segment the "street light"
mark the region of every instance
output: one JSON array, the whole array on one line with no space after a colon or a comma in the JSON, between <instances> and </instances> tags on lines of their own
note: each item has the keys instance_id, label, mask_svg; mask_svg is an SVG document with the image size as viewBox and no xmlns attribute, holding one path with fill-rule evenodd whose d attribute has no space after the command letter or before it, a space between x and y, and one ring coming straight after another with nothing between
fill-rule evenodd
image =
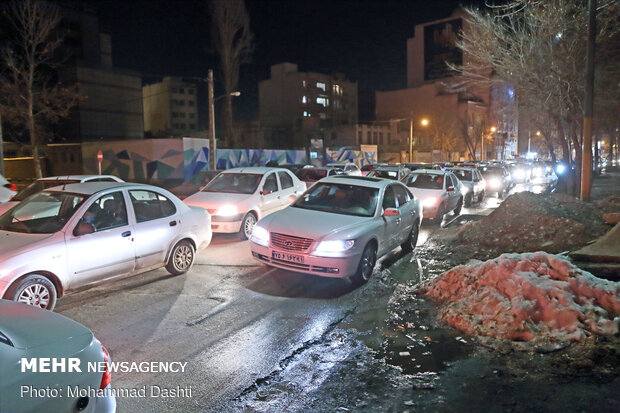
<instances>
[{"instance_id":1,"label":"street light","mask_svg":"<svg viewBox=\"0 0 620 413\"><path fill-rule=\"evenodd\" d=\"M412 154L413 142L414 130L414 126L413 117L411 117L410 120L410 137L409 142L410 140L409 153L409 162L412 163L413 161ZM425 127L429 124L429 120L425 118L422 118L420 122L421 126Z\"/></svg>"},{"instance_id":2,"label":"street light","mask_svg":"<svg viewBox=\"0 0 620 413\"><path fill-rule=\"evenodd\" d=\"M215 171L216 167L216 151L217 147L215 131L215 124L214 105L215 101L227 96L240 96L241 92L239 91L235 91L228 94L222 95L214 99L213 75L213 71L211 68L208 72L208 76L207 80L208 84L209 112L209 129L211 137L213 141L212 148L212 154L211 158L213 158L212 167Z\"/></svg>"}]
</instances>

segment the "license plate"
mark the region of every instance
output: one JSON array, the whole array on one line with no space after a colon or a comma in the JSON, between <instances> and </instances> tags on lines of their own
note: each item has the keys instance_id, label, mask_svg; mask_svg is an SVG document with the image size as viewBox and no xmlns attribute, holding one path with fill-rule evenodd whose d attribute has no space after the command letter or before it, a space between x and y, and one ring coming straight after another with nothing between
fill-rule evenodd
<instances>
[{"instance_id":1,"label":"license plate","mask_svg":"<svg viewBox=\"0 0 620 413\"><path fill-rule=\"evenodd\" d=\"M276 251L272 251L272 258L275 259L288 261L298 263L302 263L303 265L304 260L304 256L297 255L281 252Z\"/></svg>"}]
</instances>

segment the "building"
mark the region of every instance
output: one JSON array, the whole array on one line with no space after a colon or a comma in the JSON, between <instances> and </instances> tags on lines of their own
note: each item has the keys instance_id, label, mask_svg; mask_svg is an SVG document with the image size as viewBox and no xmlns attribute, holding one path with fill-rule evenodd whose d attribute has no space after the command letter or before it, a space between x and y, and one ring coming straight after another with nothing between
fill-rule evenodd
<instances>
[{"instance_id":1,"label":"building","mask_svg":"<svg viewBox=\"0 0 620 413\"><path fill-rule=\"evenodd\" d=\"M191 136L198 133L198 111L197 88L196 83L179 77L164 77L162 82L147 85L142 88L144 119L144 132L153 137L170 137Z\"/></svg>"},{"instance_id":2,"label":"building","mask_svg":"<svg viewBox=\"0 0 620 413\"><path fill-rule=\"evenodd\" d=\"M376 92L376 119L383 122L392 119L403 119L410 125L414 143L410 146L408 137L403 139L400 132L402 150L407 152L412 148L412 161L432 161L469 159L482 156L486 159L511 157L516 151L516 107L514 91L509 85L490 87L463 87L460 77L449 68L446 61L458 67L467 63L468 56L464 56L455 43L461 30L467 30L466 12L459 8L447 18L416 25L414 37L407 40L407 88L398 90ZM424 127L421 123L422 119L426 121ZM379 147L379 153L386 148Z\"/></svg>"},{"instance_id":3,"label":"building","mask_svg":"<svg viewBox=\"0 0 620 413\"><path fill-rule=\"evenodd\" d=\"M355 145L355 125L357 121L358 98L357 83L349 81L341 74L328 75L310 72L299 72L297 64L283 63L271 66L271 78L259 82L259 118L261 127L280 131L285 130L283 139L278 139L280 146L290 148L300 148L309 146L311 140L322 140L324 147Z\"/></svg>"}]
</instances>

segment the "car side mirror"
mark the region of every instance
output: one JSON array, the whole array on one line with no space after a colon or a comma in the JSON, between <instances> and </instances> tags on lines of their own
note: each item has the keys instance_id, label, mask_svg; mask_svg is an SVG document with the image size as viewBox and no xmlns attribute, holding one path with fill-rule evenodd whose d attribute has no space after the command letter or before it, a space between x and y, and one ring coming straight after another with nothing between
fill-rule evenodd
<instances>
[{"instance_id":1,"label":"car side mirror","mask_svg":"<svg viewBox=\"0 0 620 413\"><path fill-rule=\"evenodd\" d=\"M95 232L94 227L92 224L86 222L80 221L80 222L76 227L73 232L74 237L75 236L80 236L93 233Z\"/></svg>"},{"instance_id":2,"label":"car side mirror","mask_svg":"<svg viewBox=\"0 0 620 413\"><path fill-rule=\"evenodd\" d=\"M388 208L384 210L383 216L391 216L391 217L400 215L400 211L398 209L394 208Z\"/></svg>"},{"instance_id":3,"label":"car side mirror","mask_svg":"<svg viewBox=\"0 0 620 413\"><path fill-rule=\"evenodd\" d=\"M451 192L455 190L456 189L452 186L449 186L447 189L448 192Z\"/></svg>"},{"instance_id":4,"label":"car side mirror","mask_svg":"<svg viewBox=\"0 0 620 413\"><path fill-rule=\"evenodd\" d=\"M264 187L260 193L262 195L267 195L272 193L272 191L268 189L264 189Z\"/></svg>"}]
</instances>

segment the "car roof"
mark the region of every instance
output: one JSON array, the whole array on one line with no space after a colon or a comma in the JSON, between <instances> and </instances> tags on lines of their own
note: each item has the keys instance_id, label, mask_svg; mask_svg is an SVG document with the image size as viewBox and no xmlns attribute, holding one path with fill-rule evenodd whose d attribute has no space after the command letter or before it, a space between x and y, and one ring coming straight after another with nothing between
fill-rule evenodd
<instances>
[{"instance_id":1,"label":"car roof","mask_svg":"<svg viewBox=\"0 0 620 413\"><path fill-rule=\"evenodd\" d=\"M286 168L274 167L266 167L262 166L258 167L252 166L244 167L233 168L222 171L222 173L244 173L263 174L274 171L290 171Z\"/></svg>"},{"instance_id":2,"label":"car roof","mask_svg":"<svg viewBox=\"0 0 620 413\"><path fill-rule=\"evenodd\" d=\"M114 179L119 181L117 182L124 182L119 178L112 175L63 175L59 176L56 176L40 178L37 180L42 181L67 180L75 180L82 181L94 179L109 178Z\"/></svg>"},{"instance_id":3,"label":"car roof","mask_svg":"<svg viewBox=\"0 0 620 413\"><path fill-rule=\"evenodd\" d=\"M469 167L448 167L447 170L450 171L456 170L469 171L473 171L477 170L477 168Z\"/></svg>"},{"instance_id":4,"label":"car roof","mask_svg":"<svg viewBox=\"0 0 620 413\"><path fill-rule=\"evenodd\" d=\"M82 183L74 183L61 185L49 188L44 191L49 192L63 192L90 195L110 189L121 188L150 189L167 191L161 188L151 185L135 183L117 182L86 182Z\"/></svg>"},{"instance_id":5,"label":"car roof","mask_svg":"<svg viewBox=\"0 0 620 413\"><path fill-rule=\"evenodd\" d=\"M396 171L404 169L410 169L405 166L401 166L397 165L398 166L383 166L375 168L373 169L376 171L380 171L384 170L385 171Z\"/></svg>"},{"instance_id":6,"label":"car roof","mask_svg":"<svg viewBox=\"0 0 620 413\"><path fill-rule=\"evenodd\" d=\"M365 176L357 176L339 175L335 176L324 178L319 182L324 183L331 183L346 184L362 186L376 188L381 188L399 181L388 180L380 178L369 177Z\"/></svg>"},{"instance_id":7,"label":"car roof","mask_svg":"<svg viewBox=\"0 0 620 413\"><path fill-rule=\"evenodd\" d=\"M444 175L450 171L437 170L425 169L419 169L411 172L413 174L427 174L440 175Z\"/></svg>"}]
</instances>

